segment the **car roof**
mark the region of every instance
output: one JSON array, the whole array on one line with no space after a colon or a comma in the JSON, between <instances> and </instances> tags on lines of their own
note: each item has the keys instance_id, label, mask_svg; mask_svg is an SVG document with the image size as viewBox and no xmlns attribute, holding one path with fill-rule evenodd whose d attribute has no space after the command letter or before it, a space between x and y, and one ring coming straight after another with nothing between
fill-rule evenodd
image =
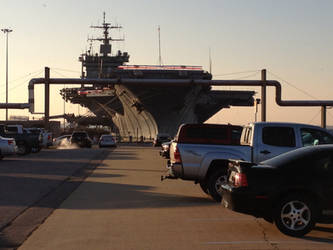
<instances>
[{"instance_id":1,"label":"car roof","mask_svg":"<svg viewBox=\"0 0 333 250\"><path fill-rule=\"evenodd\" d=\"M56 138L68 137L72 136L70 135L72 134L68 134L66 135L62 135Z\"/></svg>"},{"instance_id":2,"label":"car roof","mask_svg":"<svg viewBox=\"0 0 333 250\"><path fill-rule=\"evenodd\" d=\"M87 132L85 131L75 131L71 134L73 135L78 134L87 134Z\"/></svg>"},{"instance_id":3,"label":"car roof","mask_svg":"<svg viewBox=\"0 0 333 250\"><path fill-rule=\"evenodd\" d=\"M323 145L319 145L303 147L284 153L267 160L260 163L260 164L276 166L281 165L290 161L291 161L305 157L309 155L315 154L319 152L330 151L332 151L332 155L333 153L333 144L327 144Z\"/></svg>"}]
</instances>

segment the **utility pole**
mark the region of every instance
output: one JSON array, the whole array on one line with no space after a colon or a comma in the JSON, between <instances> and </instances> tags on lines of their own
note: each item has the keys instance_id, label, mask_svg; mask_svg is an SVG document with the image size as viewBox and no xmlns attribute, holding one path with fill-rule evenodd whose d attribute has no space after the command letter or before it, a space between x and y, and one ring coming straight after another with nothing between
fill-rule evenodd
<instances>
[{"instance_id":1,"label":"utility pole","mask_svg":"<svg viewBox=\"0 0 333 250\"><path fill-rule=\"evenodd\" d=\"M6 105L8 105L8 34L14 30L8 29L1 29L1 31L3 31L6 35ZM6 106L6 121L8 121L8 109Z\"/></svg>"},{"instance_id":2,"label":"utility pole","mask_svg":"<svg viewBox=\"0 0 333 250\"><path fill-rule=\"evenodd\" d=\"M63 110L64 114L63 112L64 117L63 117L64 131L65 133L65 120L66 122L65 115L65 110L66 112L65 108L66 100L66 96L67 92L65 92L65 96L63 106ZM64 83L64 90L66 86L65 85Z\"/></svg>"},{"instance_id":3,"label":"utility pole","mask_svg":"<svg viewBox=\"0 0 333 250\"><path fill-rule=\"evenodd\" d=\"M263 85L261 87L261 121L264 122L266 121L266 83L266 69L263 69L261 72L261 80L263 81Z\"/></svg>"},{"instance_id":4,"label":"utility pole","mask_svg":"<svg viewBox=\"0 0 333 250\"><path fill-rule=\"evenodd\" d=\"M326 128L326 111L327 107L325 106L321 106L321 127Z\"/></svg>"},{"instance_id":5,"label":"utility pole","mask_svg":"<svg viewBox=\"0 0 333 250\"><path fill-rule=\"evenodd\" d=\"M160 26L158 26L158 34L159 48L159 66L163 65L162 64L161 50L161 46L160 33Z\"/></svg>"},{"instance_id":6,"label":"utility pole","mask_svg":"<svg viewBox=\"0 0 333 250\"><path fill-rule=\"evenodd\" d=\"M45 68L45 84L44 88L45 98L44 119L45 125L45 129L48 130L50 129L49 125L50 107L50 68L46 67Z\"/></svg>"}]
</instances>

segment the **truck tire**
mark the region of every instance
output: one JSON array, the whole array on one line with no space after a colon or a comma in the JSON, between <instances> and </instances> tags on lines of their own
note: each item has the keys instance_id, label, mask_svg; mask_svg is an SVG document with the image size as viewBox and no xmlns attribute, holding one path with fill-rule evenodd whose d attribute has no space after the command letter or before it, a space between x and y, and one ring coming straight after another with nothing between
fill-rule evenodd
<instances>
[{"instance_id":1,"label":"truck tire","mask_svg":"<svg viewBox=\"0 0 333 250\"><path fill-rule=\"evenodd\" d=\"M208 188L209 194L215 201L220 202L221 202L222 198L222 193L221 184L226 181L227 168L225 167L219 167L221 168L216 167L213 172L212 171L208 178Z\"/></svg>"},{"instance_id":2,"label":"truck tire","mask_svg":"<svg viewBox=\"0 0 333 250\"><path fill-rule=\"evenodd\" d=\"M17 146L18 148L17 154L22 155L24 155L28 153L28 149L25 143L23 142L19 142Z\"/></svg>"},{"instance_id":3,"label":"truck tire","mask_svg":"<svg viewBox=\"0 0 333 250\"><path fill-rule=\"evenodd\" d=\"M199 184L201 188L204 193L209 194L209 192L208 187L206 181L203 181L199 183Z\"/></svg>"}]
</instances>

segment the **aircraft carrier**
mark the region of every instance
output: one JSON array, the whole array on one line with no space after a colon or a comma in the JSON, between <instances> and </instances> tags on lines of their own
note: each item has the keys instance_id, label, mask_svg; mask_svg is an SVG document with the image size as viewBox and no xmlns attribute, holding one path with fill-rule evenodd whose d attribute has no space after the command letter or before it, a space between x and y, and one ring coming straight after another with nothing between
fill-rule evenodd
<instances>
[{"instance_id":1,"label":"aircraft carrier","mask_svg":"<svg viewBox=\"0 0 333 250\"><path fill-rule=\"evenodd\" d=\"M141 86L137 85L127 86L119 84L85 85L80 88L65 88L59 91L65 100L75 104L79 104L87 108L99 119L108 120L113 132L123 137L146 138L155 138L158 133L164 133L174 136L180 124L185 123L202 123L224 108L232 106L248 106L253 105L253 99L254 91L228 91L212 90L210 86L189 85L176 87L167 83L154 86ZM88 79L140 79L144 81L156 81L168 79L173 80L212 80L212 75L200 66L168 65L126 65L129 61L129 53L119 51L112 53L112 41L122 41L122 39L113 39L110 34L112 29L118 29L122 27L105 22L105 15L101 26L90 26L103 31L103 36L99 38L91 38L90 41L97 41L101 42L99 53L93 54L92 49L81 55L79 60L82 64L82 73L81 78Z\"/></svg>"}]
</instances>

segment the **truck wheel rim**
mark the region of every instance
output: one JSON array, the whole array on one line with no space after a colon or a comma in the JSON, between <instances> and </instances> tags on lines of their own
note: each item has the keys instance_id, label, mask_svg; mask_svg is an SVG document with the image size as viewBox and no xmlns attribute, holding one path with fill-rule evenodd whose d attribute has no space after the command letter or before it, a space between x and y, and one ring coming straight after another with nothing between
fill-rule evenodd
<instances>
[{"instance_id":1,"label":"truck wheel rim","mask_svg":"<svg viewBox=\"0 0 333 250\"><path fill-rule=\"evenodd\" d=\"M226 175L222 175L224 176L220 176L216 181L215 186L216 191L220 194L222 194L222 189L221 185L226 182Z\"/></svg>"},{"instance_id":2,"label":"truck wheel rim","mask_svg":"<svg viewBox=\"0 0 333 250\"><path fill-rule=\"evenodd\" d=\"M284 205L281 211L281 219L284 226L288 229L293 231L297 231L302 230L310 223L311 217L311 212L309 208L304 202L300 201L290 201Z\"/></svg>"}]
</instances>

